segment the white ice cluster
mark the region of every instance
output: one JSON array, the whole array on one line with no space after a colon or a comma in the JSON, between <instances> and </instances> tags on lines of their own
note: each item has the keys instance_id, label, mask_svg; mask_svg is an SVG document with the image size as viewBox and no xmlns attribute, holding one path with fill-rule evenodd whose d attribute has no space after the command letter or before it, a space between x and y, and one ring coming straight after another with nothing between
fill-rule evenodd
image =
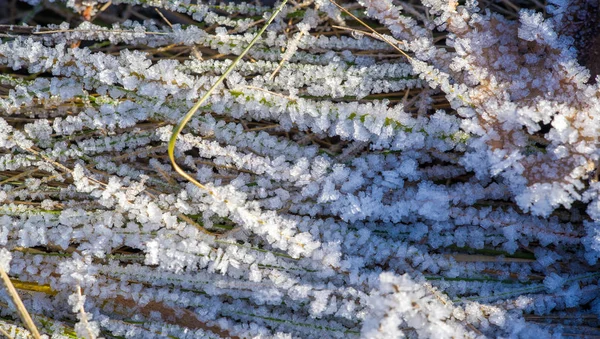
<instances>
[{"instance_id":1,"label":"white ice cluster","mask_svg":"<svg viewBox=\"0 0 600 339\"><path fill-rule=\"evenodd\" d=\"M89 23L31 28L31 34L20 34L29 26L15 27L0 41L0 66L7 71L0 78L0 146L0 264L19 285L25 304L44 333L62 339L72 322L78 336L91 337L398 338L546 338L570 334L599 335L589 321L600 316L598 260L600 256L600 86L578 62L571 23L592 0L549 0L545 14L523 8L514 19L480 7L476 0L360 1L350 12L388 31L385 39L408 53L408 58L370 32L322 31L322 27L356 22L326 0L290 4L262 38L190 121L176 142L176 161L207 188L203 190L181 178L172 168L165 152L174 126L226 69L253 37L269 7L233 2L219 5L165 0L113 0L112 5L150 6L188 16L202 25L166 25L156 21L125 21L106 28ZM188 59L154 58L152 54L175 46L198 52ZM0 298L0 327L15 334L14 315ZM117 48L78 47L77 41L114 44ZM82 5L69 0L66 4L78 11ZM543 319L567 319L558 323Z\"/></svg>"}]
</instances>

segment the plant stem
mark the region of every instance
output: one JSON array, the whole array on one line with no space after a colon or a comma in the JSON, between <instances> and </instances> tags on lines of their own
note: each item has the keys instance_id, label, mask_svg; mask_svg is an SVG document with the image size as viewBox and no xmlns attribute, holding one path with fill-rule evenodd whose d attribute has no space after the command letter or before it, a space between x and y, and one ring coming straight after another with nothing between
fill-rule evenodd
<instances>
[{"instance_id":1,"label":"plant stem","mask_svg":"<svg viewBox=\"0 0 600 339\"><path fill-rule=\"evenodd\" d=\"M40 334L37 329L37 328L19 296L9 277L4 269L0 268L0 276L2 280L6 287L8 293L17 309L17 311L26 327L31 333L34 339L40 339Z\"/></svg>"},{"instance_id":2,"label":"plant stem","mask_svg":"<svg viewBox=\"0 0 600 339\"><path fill-rule=\"evenodd\" d=\"M180 133L188 122L196 112L215 90L233 70L235 67L257 41L266 30L267 28L284 7L288 0L283 0L281 4L272 14L270 18L249 44L227 69L222 75L196 103L188 112L173 130L168 146L168 154L174 169L183 177L198 187L208 191L211 196L213 192L184 171L175 161L174 152L176 141Z\"/></svg>"}]
</instances>

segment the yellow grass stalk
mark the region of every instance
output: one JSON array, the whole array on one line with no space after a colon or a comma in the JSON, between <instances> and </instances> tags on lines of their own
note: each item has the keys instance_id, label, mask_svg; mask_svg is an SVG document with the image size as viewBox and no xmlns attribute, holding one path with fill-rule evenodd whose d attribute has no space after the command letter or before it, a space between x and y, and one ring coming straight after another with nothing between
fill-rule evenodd
<instances>
[{"instance_id":1,"label":"yellow grass stalk","mask_svg":"<svg viewBox=\"0 0 600 339\"><path fill-rule=\"evenodd\" d=\"M17 309L18 313L26 327L31 333L34 339L40 339L40 334L37 329L37 328L28 312L25 307L19 296L8 275L4 269L0 267L0 276L5 286L8 293Z\"/></svg>"}]
</instances>

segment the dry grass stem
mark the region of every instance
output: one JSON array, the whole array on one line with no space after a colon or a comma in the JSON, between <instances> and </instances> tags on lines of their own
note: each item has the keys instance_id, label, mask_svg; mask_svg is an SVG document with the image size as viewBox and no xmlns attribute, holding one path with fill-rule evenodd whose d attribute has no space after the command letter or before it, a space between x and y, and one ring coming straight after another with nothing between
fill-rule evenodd
<instances>
[{"instance_id":1,"label":"dry grass stem","mask_svg":"<svg viewBox=\"0 0 600 339\"><path fill-rule=\"evenodd\" d=\"M37 328L19 296L8 275L4 269L0 268L0 276L5 286L7 291L13 302L21 319L26 327L31 333L34 339L41 339L40 334Z\"/></svg>"},{"instance_id":2,"label":"dry grass stem","mask_svg":"<svg viewBox=\"0 0 600 339\"><path fill-rule=\"evenodd\" d=\"M93 333L89 327L88 318L87 320L87 315L84 308L83 303L82 303L79 309L81 323L82 322L86 328L88 336L88 338L93 339L97 338L96 337ZM80 300L83 298L82 291L81 293L81 288L78 284L76 287L77 294Z\"/></svg>"}]
</instances>

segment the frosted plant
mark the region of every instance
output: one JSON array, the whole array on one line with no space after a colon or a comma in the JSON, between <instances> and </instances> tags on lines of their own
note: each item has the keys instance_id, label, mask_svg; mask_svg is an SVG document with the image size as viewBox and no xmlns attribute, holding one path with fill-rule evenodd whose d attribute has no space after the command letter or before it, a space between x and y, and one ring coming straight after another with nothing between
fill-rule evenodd
<instances>
[{"instance_id":1,"label":"frosted plant","mask_svg":"<svg viewBox=\"0 0 600 339\"><path fill-rule=\"evenodd\" d=\"M177 137L174 158L203 188L197 187L174 171L166 151L175 126L232 64L273 12L273 7L244 3L130 1L68 1L56 4L28 0L31 17L21 17L26 25L1 25L0 66L0 261L42 334L57 337L197 338L202 337L351 338L445 338L599 336L598 259L600 255L600 186L598 182L600 89L587 68L578 61L585 36L579 36L581 19L588 27L598 6L591 0L551 0L546 7L510 8L511 1L366 1L333 3L325 0L289 2L261 38L201 106ZM17 338L28 334L4 289L0 291L0 333ZM50 8L64 22L40 21Z\"/></svg>"}]
</instances>

